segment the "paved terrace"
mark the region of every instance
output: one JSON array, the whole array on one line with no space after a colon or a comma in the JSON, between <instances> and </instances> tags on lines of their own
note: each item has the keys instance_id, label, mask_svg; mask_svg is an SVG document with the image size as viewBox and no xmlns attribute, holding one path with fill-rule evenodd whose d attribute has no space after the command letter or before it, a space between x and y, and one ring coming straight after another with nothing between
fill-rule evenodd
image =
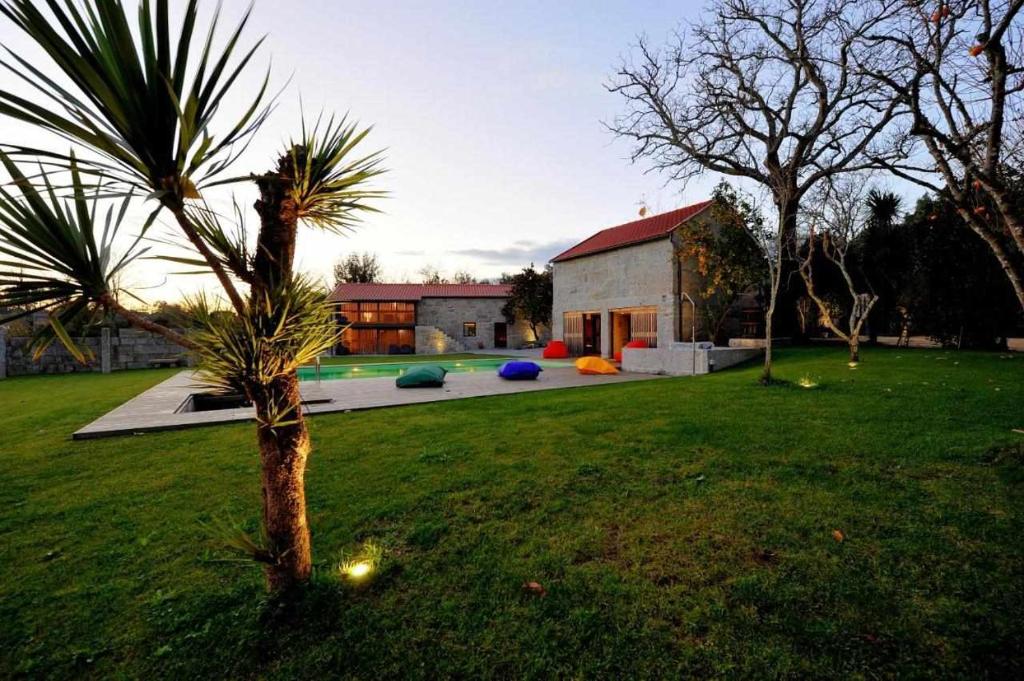
<instances>
[{"instance_id":1,"label":"paved terrace","mask_svg":"<svg viewBox=\"0 0 1024 681\"><path fill-rule=\"evenodd\" d=\"M397 389L393 377L308 381L302 382L302 392L307 414L331 413L536 391L602 385L661 378L650 374L627 373L605 376L580 375L571 365L553 368L547 367L536 381L505 381L492 372L449 373L444 388ZM73 439L86 439L254 420L254 410L250 408L229 409L199 412L177 412L192 393L204 391L196 382L193 371L183 371L130 400L74 433Z\"/></svg>"}]
</instances>

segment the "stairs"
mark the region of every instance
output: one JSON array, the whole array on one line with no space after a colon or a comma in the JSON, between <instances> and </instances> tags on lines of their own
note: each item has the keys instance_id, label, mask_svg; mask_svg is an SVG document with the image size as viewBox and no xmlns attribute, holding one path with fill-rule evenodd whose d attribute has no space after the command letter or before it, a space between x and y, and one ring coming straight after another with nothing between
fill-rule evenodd
<instances>
[{"instance_id":1,"label":"stairs","mask_svg":"<svg viewBox=\"0 0 1024 681\"><path fill-rule=\"evenodd\" d=\"M418 354L441 354L467 351L464 344L437 327L419 324L416 328L416 350Z\"/></svg>"}]
</instances>

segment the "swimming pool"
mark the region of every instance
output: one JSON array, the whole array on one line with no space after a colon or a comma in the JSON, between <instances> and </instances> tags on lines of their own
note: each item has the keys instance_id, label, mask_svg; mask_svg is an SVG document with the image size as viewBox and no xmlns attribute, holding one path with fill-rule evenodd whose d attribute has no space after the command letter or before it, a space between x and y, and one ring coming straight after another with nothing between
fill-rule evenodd
<instances>
[{"instance_id":1,"label":"swimming pool","mask_svg":"<svg viewBox=\"0 0 1024 681\"><path fill-rule=\"evenodd\" d=\"M507 358L486 358L483 359L413 362L378 363L357 365L322 365L320 369L320 380L327 380L390 377L399 377L411 368L427 365L441 366L450 373L469 373L482 372L495 373L500 366L511 359ZM317 380L316 368L312 366L303 366L298 369L299 379L303 381ZM563 363L546 361L531 360L543 367L552 367L567 366Z\"/></svg>"}]
</instances>

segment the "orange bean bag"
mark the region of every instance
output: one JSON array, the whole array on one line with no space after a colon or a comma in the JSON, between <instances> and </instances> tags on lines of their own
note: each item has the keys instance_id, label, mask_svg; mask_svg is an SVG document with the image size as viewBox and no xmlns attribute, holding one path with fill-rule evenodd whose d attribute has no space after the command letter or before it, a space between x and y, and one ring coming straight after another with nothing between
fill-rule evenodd
<instances>
[{"instance_id":1,"label":"orange bean bag","mask_svg":"<svg viewBox=\"0 0 1024 681\"><path fill-rule=\"evenodd\" d=\"M600 375L617 374L618 370L615 366L606 360L598 357L583 357L576 360L575 365L580 374L589 375Z\"/></svg>"},{"instance_id":2,"label":"orange bean bag","mask_svg":"<svg viewBox=\"0 0 1024 681\"><path fill-rule=\"evenodd\" d=\"M631 340L623 347L628 348L632 348L645 349L649 347L646 341L642 340ZM621 363L622 359L622 352L620 351L614 354L614 360Z\"/></svg>"},{"instance_id":3,"label":"orange bean bag","mask_svg":"<svg viewBox=\"0 0 1024 681\"><path fill-rule=\"evenodd\" d=\"M553 340L543 349L542 357L546 359L563 359L569 357L569 352L565 342L558 340Z\"/></svg>"}]
</instances>

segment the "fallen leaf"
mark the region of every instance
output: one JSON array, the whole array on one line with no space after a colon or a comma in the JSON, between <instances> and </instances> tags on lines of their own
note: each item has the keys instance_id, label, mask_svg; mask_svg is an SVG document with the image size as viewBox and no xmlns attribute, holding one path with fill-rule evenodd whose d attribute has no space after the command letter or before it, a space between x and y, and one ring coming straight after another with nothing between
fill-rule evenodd
<instances>
[{"instance_id":1,"label":"fallen leaf","mask_svg":"<svg viewBox=\"0 0 1024 681\"><path fill-rule=\"evenodd\" d=\"M844 534L840 530L836 529L831 533L836 542L843 542L845 538Z\"/></svg>"},{"instance_id":2,"label":"fallen leaf","mask_svg":"<svg viewBox=\"0 0 1024 681\"><path fill-rule=\"evenodd\" d=\"M547 592L545 588L540 583L533 581L528 581L523 583L522 587L524 591L537 596L542 597L546 596Z\"/></svg>"}]
</instances>

